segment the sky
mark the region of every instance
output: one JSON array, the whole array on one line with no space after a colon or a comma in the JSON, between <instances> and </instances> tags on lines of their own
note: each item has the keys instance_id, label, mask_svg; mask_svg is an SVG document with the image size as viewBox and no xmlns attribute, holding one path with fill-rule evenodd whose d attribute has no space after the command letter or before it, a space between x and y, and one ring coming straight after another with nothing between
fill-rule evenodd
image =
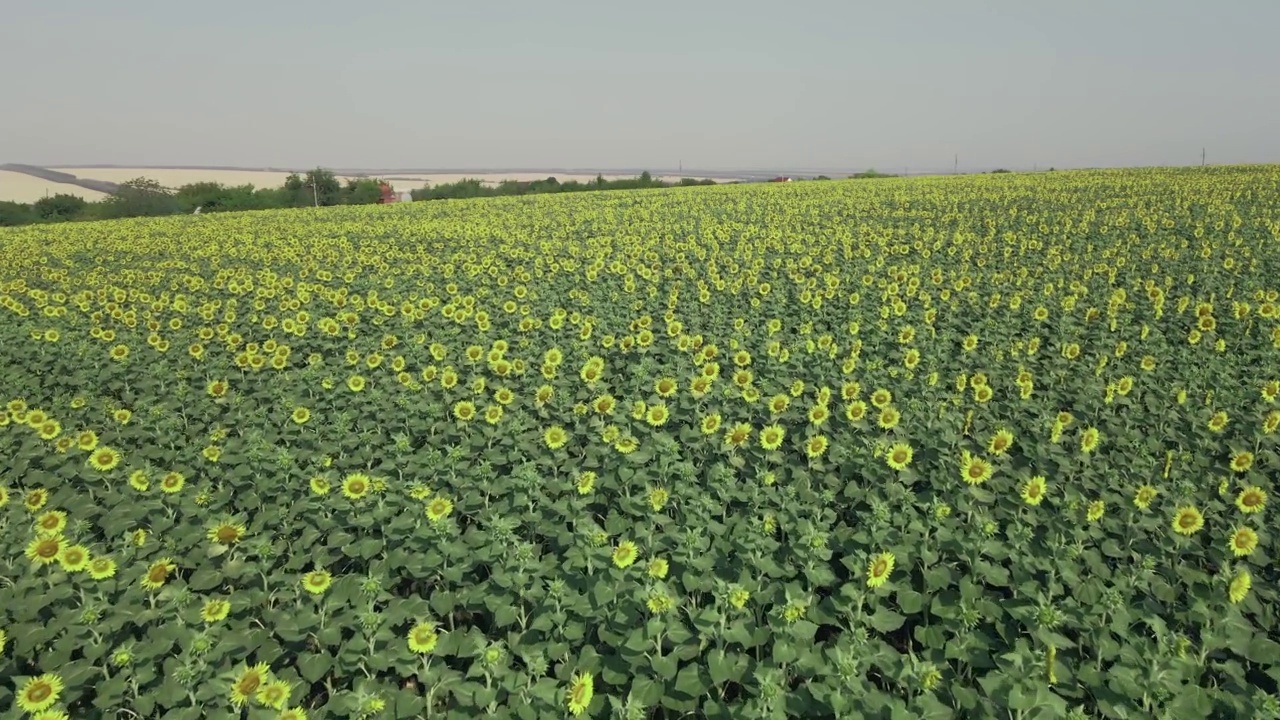
<instances>
[{"instance_id":1,"label":"sky","mask_svg":"<svg viewBox=\"0 0 1280 720\"><path fill-rule=\"evenodd\" d=\"M902 171L968 169L1200 164L1202 147L1210 163L1280 162L1280 86L1272 75L1280 68L1280 3L1273 0L912 0L908 2L837 0L454 1L221 0L216 3L74 0L10 0L0 13L0 163L279 167L483 169L809 169Z\"/></svg>"}]
</instances>

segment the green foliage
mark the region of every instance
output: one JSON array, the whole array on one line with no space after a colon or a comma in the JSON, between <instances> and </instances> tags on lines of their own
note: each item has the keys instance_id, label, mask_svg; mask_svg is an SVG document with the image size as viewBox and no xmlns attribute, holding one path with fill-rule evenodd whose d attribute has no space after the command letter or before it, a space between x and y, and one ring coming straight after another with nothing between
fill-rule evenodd
<instances>
[{"instance_id":1,"label":"green foliage","mask_svg":"<svg viewBox=\"0 0 1280 720\"><path fill-rule=\"evenodd\" d=\"M554 176L538 181L504 181L494 185L487 185L479 179L465 178L453 183L444 183L411 191L412 200L462 199L484 197L497 197L610 190L632 190L662 188L677 186L685 187L714 185L716 181L682 178L677 184L656 180L646 171L636 178L608 180L601 175L589 182L572 181L560 182Z\"/></svg>"},{"instance_id":2,"label":"green foliage","mask_svg":"<svg viewBox=\"0 0 1280 720\"><path fill-rule=\"evenodd\" d=\"M182 208L182 204L174 194L154 180L140 177L121 184L113 194L97 205L95 212L97 219L111 219L137 217L151 217L178 213Z\"/></svg>"},{"instance_id":3,"label":"green foliage","mask_svg":"<svg viewBox=\"0 0 1280 720\"><path fill-rule=\"evenodd\" d=\"M31 206L33 215L41 221L46 222L56 222L76 219L84 210L88 203L79 196L67 194L55 194L55 195L39 199Z\"/></svg>"},{"instance_id":4,"label":"green foliage","mask_svg":"<svg viewBox=\"0 0 1280 720\"><path fill-rule=\"evenodd\" d=\"M40 219L35 213L31 205L7 201L0 201L0 226L17 226L36 222Z\"/></svg>"},{"instance_id":5,"label":"green foliage","mask_svg":"<svg viewBox=\"0 0 1280 720\"><path fill-rule=\"evenodd\" d=\"M358 179L350 179L341 191L341 204L350 205L366 205L380 203L382 194L381 183L375 179L362 178Z\"/></svg>"},{"instance_id":6,"label":"green foliage","mask_svg":"<svg viewBox=\"0 0 1280 720\"><path fill-rule=\"evenodd\" d=\"M392 207L159 218L0 229L0 713L33 719L27 689L48 673L62 683L50 710L77 718L277 718L273 704L304 709L312 718L585 718L1161 719L1275 718L1280 670L1276 513L1280 449L1280 256L1275 251L1280 167L1251 167L925 178L911 182L752 184L677 192L577 193Z\"/></svg>"},{"instance_id":7,"label":"green foliage","mask_svg":"<svg viewBox=\"0 0 1280 720\"><path fill-rule=\"evenodd\" d=\"M349 180L344 187L331 171L317 169L303 175L291 174L279 188L256 188L252 185L230 186L215 182L197 182L171 190L148 178L138 178L115 187L109 196L98 202L87 202L78 196L62 194L42 199L34 204L0 203L0 226L73 220L97 220L193 213L198 208L204 213L298 207L323 206L373 204L381 201L380 183L375 179L363 178Z\"/></svg>"}]
</instances>

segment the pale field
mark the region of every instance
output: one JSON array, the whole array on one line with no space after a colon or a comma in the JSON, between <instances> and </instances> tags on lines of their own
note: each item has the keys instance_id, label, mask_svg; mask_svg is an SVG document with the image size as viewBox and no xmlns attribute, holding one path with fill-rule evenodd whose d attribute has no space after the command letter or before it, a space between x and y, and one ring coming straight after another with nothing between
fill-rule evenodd
<instances>
[{"instance_id":1,"label":"pale field","mask_svg":"<svg viewBox=\"0 0 1280 720\"><path fill-rule=\"evenodd\" d=\"M121 183L141 177L150 178L169 188L200 182L216 182L230 186L251 184L256 188L274 188L282 186L289 172L205 169L105 168L51 167L50 169L75 175L79 178ZM456 182L463 179L479 179L487 185L495 185L505 180L525 182L539 180L553 175L560 181L591 182L597 177L593 174L543 173L462 173L410 174L388 173L387 177L397 178L389 182L398 193L421 188L424 184L437 185ZM68 184L52 182L20 173L0 171L0 200L31 202L48 195L63 193L77 195L91 201L103 198L103 193ZM636 175L605 174L607 180L630 179ZM656 176L660 181L677 182L681 176ZM349 177L338 176L344 183Z\"/></svg>"},{"instance_id":2,"label":"pale field","mask_svg":"<svg viewBox=\"0 0 1280 720\"><path fill-rule=\"evenodd\" d=\"M0 170L0 201L7 201L23 203L32 203L48 195L62 194L75 195L91 202L106 197L103 193L69 184L53 182L21 173Z\"/></svg>"},{"instance_id":3,"label":"pale field","mask_svg":"<svg viewBox=\"0 0 1280 720\"><path fill-rule=\"evenodd\" d=\"M514 180L520 182L528 182L542 180L553 176L560 182L576 181L585 183L596 180L596 174L568 174L552 172L542 173L510 173L504 174L482 173L434 174L408 174L392 173L387 176L396 179L391 182L399 189L415 189L425 182L435 185L458 182L463 179L478 179L487 184L497 184L505 180ZM634 179L636 174L604 174L605 180ZM655 176L656 179L668 182L677 182L684 176Z\"/></svg>"},{"instance_id":4,"label":"pale field","mask_svg":"<svg viewBox=\"0 0 1280 720\"><path fill-rule=\"evenodd\" d=\"M53 167L49 169L76 175L80 179L94 179L117 183L121 183L141 177L155 180L163 186L173 188L200 182L216 182L229 186L237 186L252 184L256 188L273 188L281 186L290 173L282 172L226 170L136 168L77 168ZM339 176L345 183L346 177Z\"/></svg>"}]
</instances>

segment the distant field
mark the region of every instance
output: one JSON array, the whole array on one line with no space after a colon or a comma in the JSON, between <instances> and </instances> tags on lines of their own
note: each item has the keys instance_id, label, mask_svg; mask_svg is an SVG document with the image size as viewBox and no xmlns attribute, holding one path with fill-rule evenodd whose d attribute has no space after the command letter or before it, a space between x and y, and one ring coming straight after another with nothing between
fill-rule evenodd
<instances>
[{"instance_id":1,"label":"distant field","mask_svg":"<svg viewBox=\"0 0 1280 720\"><path fill-rule=\"evenodd\" d=\"M282 184L289 173L273 171L199 169L114 168L72 168L58 167L54 169L81 177L120 183L142 176L154 179L167 186L174 187L195 182L214 181L229 185L253 184L257 187L274 187ZM389 172L384 175L398 191L417 189L428 182L433 185L456 182L471 177L494 185L505 180L532 181L554 176L562 182L573 181L586 182L596 179L596 174L566 174L550 171L544 172L488 173L401 173ZM632 178L635 174L605 174L606 179ZM680 179L676 176L661 176L657 179L673 182ZM340 176L345 182L346 176Z\"/></svg>"},{"instance_id":2,"label":"distant field","mask_svg":"<svg viewBox=\"0 0 1280 720\"><path fill-rule=\"evenodd\" d=\"M56 167L51 169L72 174L79 178L121 183L140 177L152 178L168 188L199 182L217 182L231 186L251 184L259 188L279 187L290 173L277 171L165 168L96 168ZM425 184L438 185L473 177L493 186L505 180L536 181L553 175L562 182L576 181L587 182L595 179L597 175L584 173L568 174L549 171L544 173L530 172L502 173L460 173L408 174L388 173L385 177L398 192L421 188ZM20 173L0 171L0 201L32 202L46 195L61 193L77 195L91 201L101 199L105 194L68 184L53 182ZM635 177L635 174L605 174L604 178L611 180ZM677 182L681 176L656 176L660 181ZM338 176L345 182L349 176Z\"/></svg>"},{"instance_id":3,"label":"distant field","mask_svg":"<svg viewBox=\"0 0 1280 720\"><path fill-rule=\"evenodd\" d=\"M513 180L523 182L542 180L553 175L561 182L577 181L588 182L596 179L596 174L566 174L549 171L544 173L529 172L521 173L463 173L441 174L404 174L394 173L387 176L400 189L414 189L420 187L422 183L429 182L433 185L456 182L463 179L478 179L487 184L496 184L506 180ZM634 178L636 174L604 174L604 179L611 180ZM681 176L655 176L655 179L671 182L677 182Z\"/></svg>"},{"instance_id":4,"label":"distant field","mask_svg":"<svg viewBox=\"0 0 1280 720\"><path fill-rule=\"evenodd\" d=\"M31 203L47 195L64 194L76 195L91 201L104 197L103 193L64 183L53 182L21 173L0 170L0 201Z\"/></svg>"},{"instance_id":5,"label":"distant field","mask_svg":"<svg viewBox=\"0 0 1280 720\"><path fill-rule=\"evenodd\" d=\"M175 187L200 182L217 182L231 186L251 184L258 188L277 187L283 184L289 173L285 172L203 169L137 168L74 168L58 167L52 169L73 174L80 178L89 178L119 183L142 177L153 179L167 187Z\"/></svg>"}]
</instances>

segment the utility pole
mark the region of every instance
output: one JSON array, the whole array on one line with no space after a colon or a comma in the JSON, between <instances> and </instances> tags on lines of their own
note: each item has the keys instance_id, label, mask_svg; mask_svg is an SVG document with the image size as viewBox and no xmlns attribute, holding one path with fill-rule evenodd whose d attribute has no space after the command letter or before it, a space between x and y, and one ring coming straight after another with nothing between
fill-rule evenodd
<instances>
[{"instance_id":1,"label":"utility pole","mask_svg":"<svg viewBox=\"0 0 1280 720\"><path fill-rule=\"evenodd\" d=\"M317 177L318 173L313 173L312 181L313 191L313 196L314 206L318 208L318 200Z\"/></svg>"},{"instance_id":2,"label":"utility pole","mask_svg":"<svg viewBox=\"0 0 1280 720\"><path fill-rule=\"evenodd\" d=\"M1204 167L1206 163L1206 152L1204 147L1202 147L1202 167Z\"/></svg>"},{"instance_id":3,"label":"utility pole","mask_svg":"<svg viewBox=\"0 0 1280 720\"><path fill-rule=\"evenodd\" d=\"M953 174L958 174L958 152L955 156L954 161L953 170Z\"/></svg>"}]
</instances>

